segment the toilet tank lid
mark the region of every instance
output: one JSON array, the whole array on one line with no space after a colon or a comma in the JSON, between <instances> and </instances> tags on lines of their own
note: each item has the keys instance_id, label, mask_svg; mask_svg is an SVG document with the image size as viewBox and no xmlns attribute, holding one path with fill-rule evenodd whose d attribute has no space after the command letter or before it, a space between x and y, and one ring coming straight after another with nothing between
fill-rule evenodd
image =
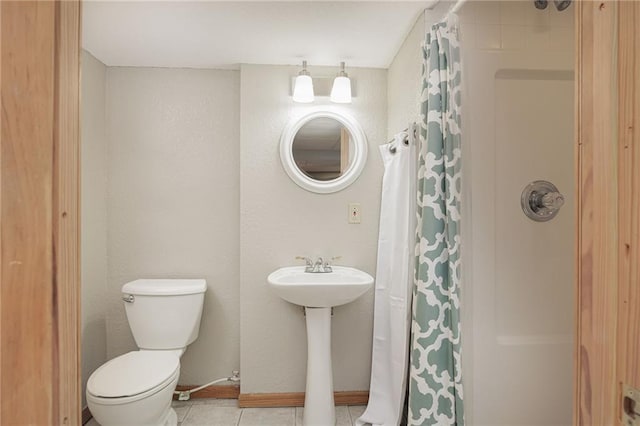
<instances>
[{"instance_id":1,"label":"toilet tank lid","mask_svg":"<svg viewBox=\"0 0 640 426\"><path fill-rule=\"evenodd\" d=\"M202 279L138 279L124 284L122 288L123 293L135 295L150 295L163 296L182 295L204 293L207 288L206 280Z\"/></svg>"}]
</instances>

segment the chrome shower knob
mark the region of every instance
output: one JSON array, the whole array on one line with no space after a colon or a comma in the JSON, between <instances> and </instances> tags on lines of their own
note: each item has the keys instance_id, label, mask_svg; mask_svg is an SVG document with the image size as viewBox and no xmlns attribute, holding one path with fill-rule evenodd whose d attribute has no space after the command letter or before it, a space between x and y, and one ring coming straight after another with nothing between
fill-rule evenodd
<instances>
[{"instance_id":1,"label":"chrome shower knob","mask_svg":"<svg viewBox=\"0 0 640 426\"><path fill-rule=\"evenodd\" d=\"M521 207L526 216L535 221L539 222L543 222L553 219L565 202L565 198L551 182L540 180L528 184L524 189L521 196Z\"/></svg>"},{"instance_id":2,"label":"chrome shower knob","mask_svg":"<svg viewBox=\"0 0 640 426\"><path fill-rule=\"evenodd\" d=\"M542 196L541 198L539 207L545 207L551 209L558 209L564 204L565 200L563 195L558 192L551 192Z\"/></svg>"}]
</instances>

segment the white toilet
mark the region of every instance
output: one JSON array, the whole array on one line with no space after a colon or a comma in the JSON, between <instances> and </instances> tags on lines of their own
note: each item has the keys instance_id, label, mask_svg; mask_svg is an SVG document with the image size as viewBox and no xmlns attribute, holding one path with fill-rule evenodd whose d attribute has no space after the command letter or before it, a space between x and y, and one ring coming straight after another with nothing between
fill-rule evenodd
<instances>
[{"instance_id":1,"label":"white toilet","mask_svg":"<svg viewBox=\"0 0 640 426\"><path fill-rule=\"evenodd\" d=\"M177 424L177 415L171 407L172 396L177 384L180 371L180 358L187 346L198 337L206 283L204 279L141 279L124 284L122 290L128 321L135 340L140 350L127 353L107 362L96 370L90 377L87 384L86 395L88 406L93 416L102 426L153 425L173 426Z\"/></svg>"}]
</instances>

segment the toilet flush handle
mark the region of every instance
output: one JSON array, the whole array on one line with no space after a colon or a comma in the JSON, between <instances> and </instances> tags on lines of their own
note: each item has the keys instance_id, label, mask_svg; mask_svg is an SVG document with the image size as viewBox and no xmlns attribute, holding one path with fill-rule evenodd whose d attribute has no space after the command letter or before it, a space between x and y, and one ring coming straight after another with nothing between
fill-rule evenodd
<instances>
[{"instance_id":1,"label":"toilet flush handle","mask_svg":"<svg viewBox=\"0 0 640 426\"><path fill-rule=\"evenodd\" d=\"M134 295L129 294L127 295L123 295L122 298L123 301L129 303L133 303L135 299Z\"/></svg>"}]
</instances>

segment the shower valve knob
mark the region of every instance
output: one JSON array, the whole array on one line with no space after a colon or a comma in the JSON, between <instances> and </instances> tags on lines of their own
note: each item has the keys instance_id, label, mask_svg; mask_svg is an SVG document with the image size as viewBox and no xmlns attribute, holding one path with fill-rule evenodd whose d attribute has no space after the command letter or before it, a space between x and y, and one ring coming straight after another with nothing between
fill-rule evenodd
<instances>
[{"instance_id":1,"label":"shower valve knob","mask_svg":"<svg viewBox=\"0 0 640 426\"><path fill-rule=\"evenodd\" d=\"M564 204L565 200L563 195L558 192L550 192L543 195L541 199L541 207L545 207L551 209L558 209Z\"/></svg>"},{"instance_id":2,"label":"shower valve knob","mask_svg":"<svg viewBox=\"0 0 640 426\"><path fill-rule=\"evenodd\" d=\"M553 219L565 202L565 198L551 182L540 180L529 183L524 189L521 196L521 207L526 216L535 221L540 222L544 222Z\"/></svg>"}]
</instances>

